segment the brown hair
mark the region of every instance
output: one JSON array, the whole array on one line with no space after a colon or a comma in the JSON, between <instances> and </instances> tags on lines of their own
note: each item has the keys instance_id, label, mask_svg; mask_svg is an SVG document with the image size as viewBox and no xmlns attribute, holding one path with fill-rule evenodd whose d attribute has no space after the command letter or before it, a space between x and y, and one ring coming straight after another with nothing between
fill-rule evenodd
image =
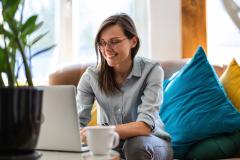
<instances>
[{"instance_id":1,"label":"brown hair","mask_svg":"<svg viewBox=\"0 0 240 160\"><path fill-rule=\"evenodd\" d=\"M135 25L133 21L128 15L124 13L119 13L121 14L116 14L109 17L105 20L102 23L96 35L95 42L95 49L97 57L97 64L98 66L99 58L99 54L100 56L100 69L98 73L99 78L98 80L100 89L102 90L108 95L112 94L117 91L120 90L120 86L118 85L114 76L114 72L113 68L108 65L101 52L98 47L98 43L100 39L101 32L107 27L115 25L119 25L123 30L125 36L129 39L136 37L137 39L137 43L135 47L131 49L131 56L132 60L133 60L138 51L140 46L140 42L136 29Z\"/></svg>"}]
</instances>

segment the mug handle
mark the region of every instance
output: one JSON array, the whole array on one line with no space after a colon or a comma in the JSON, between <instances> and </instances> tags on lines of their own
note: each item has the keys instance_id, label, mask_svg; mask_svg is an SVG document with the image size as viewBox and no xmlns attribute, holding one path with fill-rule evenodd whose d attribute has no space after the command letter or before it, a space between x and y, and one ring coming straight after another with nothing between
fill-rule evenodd
<instances>
[{"instance_id":1,"label":"mug handle","mask_svg":"<svg viewBox=\"0 0 240 160\"><path fill-rule=\"evenodd\" d=\"M112 148L116 148L118 146L119 142L119 134L116 132L112 132L114 137L113 144L112 143Z\"/></svg>"}]
</instances>

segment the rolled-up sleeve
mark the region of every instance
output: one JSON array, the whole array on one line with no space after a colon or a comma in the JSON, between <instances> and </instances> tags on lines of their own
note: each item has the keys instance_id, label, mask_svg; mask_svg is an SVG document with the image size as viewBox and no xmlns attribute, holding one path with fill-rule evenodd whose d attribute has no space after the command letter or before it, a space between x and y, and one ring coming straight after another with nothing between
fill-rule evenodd
<instances>
[{"instance_id":1,"label":"rolled-up sleeve","mask_svg":"<svg viewBox=\"0 0 240 160\"><path fill-rule=\"evenodd\" d=\"M86 71L82 76L79 82L77 89L77 98L76 96L77 104L78 113L80 124L81 127L85 127L87 125L91 118L91 111L94 101L94 96L93 91L91 85L91 79L89 75L90 74L88 70L86 70Z\"/></svg>"},{"instance_id":2,"label":"rolled-up sleeve","mask_svg":"<svg viewBox=\"0 0 240 160\"><path fill-rule=\"evenodd\" d=\"M146 123L152 129L152 133L154 130L156 125L156 121L160 118L159 115L160 106L162 102L163 98L162 84L164 76L163 70L160 65L156 65L151 71L147 77L145 81L145 87L143 91L143 96L142 94L141 99L142 103L138 106L138 111L137 109L138 114L136 122L137 121L141 121Z\"/></svg>"}]
</instances>

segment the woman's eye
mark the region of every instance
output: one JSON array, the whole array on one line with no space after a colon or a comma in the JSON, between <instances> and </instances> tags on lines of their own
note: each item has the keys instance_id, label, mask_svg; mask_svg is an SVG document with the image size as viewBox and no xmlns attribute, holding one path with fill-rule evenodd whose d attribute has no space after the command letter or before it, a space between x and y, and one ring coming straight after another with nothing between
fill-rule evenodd
<instances>
[{"instance_id":1,"label":"woman's eye","mask_svg":"<svg viewBox=\"0 0 240 160\"><path fill-rule=\"evenodd\" d=\"M99 42L98 45L101 46L105 46L107 44L103 41L101 42Z\"/></svg>"},{"instance_id":2,"label":"woman's eye","mask_svg":"<svg viewBox=\"0 0 240 160\"><path fill-rule=\"evenodd\" d=\"M119 40L113 40L109 42L114 45L114 44L118 44L119 42Z\"/></svg>"}]
</instances>

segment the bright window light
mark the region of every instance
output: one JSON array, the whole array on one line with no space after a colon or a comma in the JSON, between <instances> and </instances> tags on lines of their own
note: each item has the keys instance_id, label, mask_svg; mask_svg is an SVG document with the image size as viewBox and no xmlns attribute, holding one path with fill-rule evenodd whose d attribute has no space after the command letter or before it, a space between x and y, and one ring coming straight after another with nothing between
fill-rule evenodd
<instances>
[{"instance_id":1,"label":"bright window light","mask_svg":"<svg viewBox=\"0 0 240 160\"><path fill-rule=\"evenodd\" d=\"M207 0L207 39L208 57L211 62L219 64L229 64L233 57L237 59L239 63L240 61L240 30L234 22L229 13L226 9L226 6L224 5L224 1L228 2L232 2L237 6L240 8L240 1L238 0ZM238 15L238 20L240 24L240 18ZM239 14L240 11L238 11L239 12L235 14Z\"/></svg>"},{"instance_id":2,"label":"bright window light","mask_svg":"<svg viewBox=\"0 0 240 160\"><path fill-rule=\"evenodd\" d=\"M133 18L136 23L141 39L146 46L147 42L146 36L147 38L147 18L146 3L148 2L143 3L138 0L100 0L102 1L96 0L73 0L73 45L74 57L75 55L74 61L78 63L87 63L96 62L96 58L94 46L94 39L97 31L102 21L110 15L123 12L129 14ZM141 18L141 20L138 19L138 14L137 5L142 4L141 8L141 12L145 13ZM143 53L147 54L147 47L143 48L140 54L144 55Z\"/></svg>"},{"instance_id":3,"label":"bright window light","mask_svg":"<svg viewBox=\"0 0 240 160\"><path fill-rule=\"evenodd\" d=\"M142 44L138 55L147 56L148 54L148 20L147 1L143 0L25 0L25 10L24 15L38 14L39 21L44 21L44 26L38 31L43 33L49 31L48 35L37 44L32 50L33 53L43 48L52 44L57 44L56 48L34 58L32 62L32 68L34 80L39 84L43 83L40 81L47 81L49 73L53 72L63 66L79 63L83 64L96 62L96 58L94 46L94 38L100 24L104 19L113 14L123 12L127 13L134 19Z\"/></svg>"}]
</instances>

